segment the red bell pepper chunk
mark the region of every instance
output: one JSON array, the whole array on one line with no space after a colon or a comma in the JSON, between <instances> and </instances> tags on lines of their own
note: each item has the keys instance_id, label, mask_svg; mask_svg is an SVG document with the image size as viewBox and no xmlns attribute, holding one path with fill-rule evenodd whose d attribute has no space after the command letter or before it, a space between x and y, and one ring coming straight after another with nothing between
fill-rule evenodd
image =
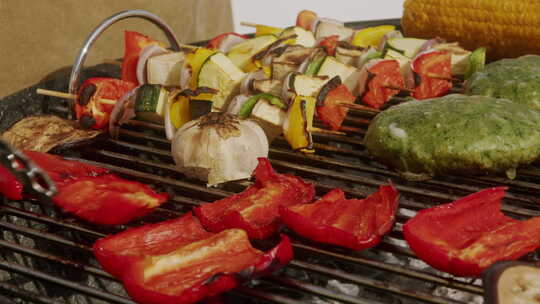
<instances>
[{"instance_id":1,"label":"red bell pepper chunk","mask_svg":"<svg viewBox=\"0 0 540 304\"><path fill-rule=\"evenodd\" d=\"M58 193L53 198L53 202L66 211L80 218L93 223L112 225L125 223L132 219L146 214L167 200L167 193L157 194L149 187L140 183L123 179L114 175L107 169L94 166L76 161L67 160L55 155L32 151L24 151L25 154L47 173L58 189ZM23 186L10 171L0 166L0 192L10 199L21 199L23 195Z\"/></svg>"},{"instance_id":2,"label":"red bell pepper chunk","mask_svg":"<svg viewBox=\"0 0 540 304\"><path fill-rule=\"evenodd\" d=\"M335 55L336 50L339 39L339 35L331 35L324 38L319 42L319 46L323 48L328 55L333 56Z\"/></svg>"},{"instance_id":3,"label":"red bell pepper chunk","mask_svg":"<svg viewBox=\"0 0 540 304\"><path fill-rule=\"evenodd\" d=\"M383 235L390 231L393 225L399 197L398 192L392 185L379 187L379 191L362 200L356 199L346 199L343 190L335 189L329 192L320 199L313 203L280 208L280 215L282 220L287 226L298 234L314 241L341 246L355 250L359 250L372 247L379 243Z\"/></svg>"},{"instance_id":4,"label":"red bell pepper chunk","mask_svg":"<svg viewBox=\"0 0 540 304\"><path fill-rule=\"evenodd\" d=\"M37 165L46 172L58 188L68 183L83 177L94 177L111 174L110 170L81 162L68 160L56 155L41 152L31 151L24 151L25 154Z\"/></svg>"},{"instance_id":5,"label":"red bell pepper chunk","mask_svg":"<svg viewBox=\"0 0 540 304\"><path fill-rule=\"evenodd\" d=\"M380 107L394 96L401 91L393 88L402 88L405 86L405 82L400 70L399 63L395 60L382 60L367 69L368 77L365 93L362 97L362 101L374 108L379 109Z\"/></svg>"},{"instance_id":6,"label":"red bell pepper chunk","mask_svg":"<svg viewBox=\"0 0 540 304\"><path fill-rule=\"evenodd\" d=\"M25 155L46 172L57 187L60 187L66 183L81 177L89 177L102 175L111 173L108 169L102 168L79 162L66 160L58 156L46 153L31 151L24 151ZM19 200L23 198L23 184L6 168L0 166L0 193L4 195L9 199L15 200Z\"/></svg>"},{"instance_id":7,"label":"red bell pepper chunk","mask_svg":"<svg viewBox=\"0 0 540 304\"><path fill-rule=\"evenodd\" d=\"M322 122L333 130L339 130L348 112L349 108L339 105L342 103L354 103L355 99L355 96L351 94L345 85L340 85L335 88L329 91L324 101L324 105L317 108L317 113Z\"/></svg>"},{"instance_id":8,"label":"red bell pepper chunk","mask_svg":"<svg viewBox=\"0 0 540 304\"><path fill-rule=\"evenodd\" d=\"M206 47L206 48L215 49L219 49L221 43L226 37L231 35L239 37L244 39L248 39L249 37L245 35L243 35L233 32L227 32L229 33L224 33L217 36L211 39L208 43Z\"/></svg>"},{"instance_id":9,"label":"red bell pepper chunk","mask_svg":"<svg viewBox=\"0 0 540 304\"><path fill-rule=\"evenodd\" d=\"M139 85L136 74L137 65L140 53L146 46L154 44L162 46L162 43L149 37L134 31L127 31L127 29L124 33L125 43L125 48L122 66L121 80L132 82L137 85Z\"/></svg>"},{"instance_id":10,"label":"red bell pepper chunk","mask_svg":"<svg viewBox=\"0 0 540 304\"><path fill-rule=\"evenodd\" d=\"M450 203L445 204L422 210L415 216L406 222L403 228L404 237L415 254L428 264L435 268L457 276L479 276L481 272L496 261L516 259L540 247L540 217L536 217L522 221L516 220L506 216L500 210L506 187L498 187L483 190Z\"/></svg>"},{"instance_id":11,"label":"red bell pepper chunk","mask_svg":"<svg viewBox=\"0 0 540 304\"><path fill-rule=\"evenodd\" d=\"M67 183L58 188L58 193L53 197L53 201L65 211L89 222L106 225L117 225L126 223L134 218L143 216L166 201L167 201L167 193L156 194L149 186L137 182L125 180L112 174L94 177L83 177Z\"/></svg>"},{"instance_id":12,"label":"red bell pepper chunk","mask_svg":"<svg viewBox=\"0 0 540 304\"><path fill-rule=\"evenodd\" d=\"M197 219L189 212L183 216L175 219L153 224L149 224L131 229L97 240L94 244L93 251L98 261L105 270L117 278L121 278L126 269L134 262L146 256L152 256L165 254L173 251L179 247L203 239L210 237L214 234L206 231Z\"/></svg>"},{"instance_id":13,"label":"red bell pepper chunk","mask_svg":"<svg viewBox=\"0 0 540 304\"><path fill-rule=\"evenodd\" d=\"M430 51L428 52L419 54L412 62L412 69L416 84L416 86L412 95L415 99L424 99L436 97L444 95L452 88L451 59L451 54L444 51Z\"/></svg>"},{"instance_id":14,"label":"red bell pepper chunk","mask_svg":"<svg viewBox=\"0 0 540 304\"><path fill-rule=\"evenodd\" d=\"M267 158L259 158L259 163L254 172L256 179L256 183L240 193L212 203L208 203L194 209L195 213L205 228L215 232L230 228L238 228L246 230L251 238L263 239L275 233L279 227L279 206L289 206L308 202L313 199L315 192L313 185L306 183L301 179L295 176L276 173Z\"/></svg>"},{"instance_id":15,"label":"red bell pepper chunk","mask_svg":"<svg viewBox=\"0 0 540 304\"><path fill-rule=\"evenodd\" d=\"M0 165L0 193L10 200L22 200L23 184L18 181L16 177L6 168Z\"/></svg>"},{"instance_id":16,"label":"red bell pepper chunk","mask_svg":"<svg viewBox=\"0 0 540 304\"><path fill-rule=\"evenodd\" d=\"M83 126L96 129L100 129L108 127L110 115L116 103L108 102L104 102L103 99L111 100L115 101L119 100L122 96L135 87L135 83L112 78L95 77L85 80L80 88L76 99L75 106L76 116Z\"/></svg>"},{"instance_id":17,"label":"red bell pepper chunk","mask_svg":"<svg viewBox=\"0 0 540 304\"><path fill-rule=\"evenodd\" d=\"M245 231L238 229L230 229L192 243L178 246L176 250L166 254L154 256L149 256L132 264L123 276L123 283L129 295L136 301L143 304L175 304L194 303L205 298L211 297L235 287L242 281L272 271L275 267L283 265L292 259L292 248L289 239L283 235L282 240L275 248L266 253L260 251L252 247Z\"/></svg>"}]
</instances>

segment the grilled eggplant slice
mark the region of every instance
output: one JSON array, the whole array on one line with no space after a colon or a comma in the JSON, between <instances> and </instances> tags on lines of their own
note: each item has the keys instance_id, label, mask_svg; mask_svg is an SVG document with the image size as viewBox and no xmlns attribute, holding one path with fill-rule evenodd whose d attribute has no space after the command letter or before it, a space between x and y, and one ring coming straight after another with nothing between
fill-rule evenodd
<instances>
[{"instance_id":1,"label":"grilled eggplant slice","mask_svg":"<svg viewBox=\"0 0 540 304\"><path fill-rule=\"evenodd\" d=\"M17 122L4 132L1 137L11 145L21 150L27 150L43 152L57 152L68 149L72 149L98 142L106 138L106 135L99 131L95 130L87 130L82 128L74 121L68 120L52 115L37 115L27 117Z\"/></svg>"},{"instance_id":2,"label":"grilled eggplant slice","mask_svg":"<svg viewBox=\"0 0 540 304\"><path fill-rule=\"evenodd\" d=\"M526 303L540 303L540 266L523 262L511 261L497 262L493 265L482 274L484 288L485 304L503 304Z\"/></svg>"}]
</instances>

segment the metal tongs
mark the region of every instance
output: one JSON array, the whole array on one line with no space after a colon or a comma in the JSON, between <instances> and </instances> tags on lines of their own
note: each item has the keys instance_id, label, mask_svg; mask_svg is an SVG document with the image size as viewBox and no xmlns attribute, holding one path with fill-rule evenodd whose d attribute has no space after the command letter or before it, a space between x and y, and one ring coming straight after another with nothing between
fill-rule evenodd
<instances>
[{"instance_id":1,"label":"metal tongs","mask_svg":"<svg viewBox=\"0 0 540 304\"><path fill-rule=\"evenodd\" d=\"M46 172L40 168L30 159L23 153L19 150L11 146L4 141L0 139L0 165L2 165L15 175L15 177L25 186L25 192L38 199L43 199L50 200L57 192L57 188Z\"/></svg>"}]
</instances>

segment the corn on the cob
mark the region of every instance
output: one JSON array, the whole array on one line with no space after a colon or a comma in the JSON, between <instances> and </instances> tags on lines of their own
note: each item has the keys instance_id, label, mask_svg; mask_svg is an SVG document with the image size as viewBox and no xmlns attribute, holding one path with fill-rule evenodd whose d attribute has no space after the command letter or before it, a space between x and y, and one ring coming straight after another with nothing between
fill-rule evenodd
<instances>
[{"instance_id":1,"label":"corn on the cob","mask_svg":"<svg viewBox=\"0 0 540 304\"><path fill-rule=\"evenodd\" d=\"M458 41L464 48L471 49L483 46L487 47L487 55L490 60L508 57L515 57L527 54L540 54L540 1L522 0L407 0L404 4L404 11L402 21L402 26L406 36L422 38L429 38L440 37L450 41Z\"/></svg>"}]
</instances>

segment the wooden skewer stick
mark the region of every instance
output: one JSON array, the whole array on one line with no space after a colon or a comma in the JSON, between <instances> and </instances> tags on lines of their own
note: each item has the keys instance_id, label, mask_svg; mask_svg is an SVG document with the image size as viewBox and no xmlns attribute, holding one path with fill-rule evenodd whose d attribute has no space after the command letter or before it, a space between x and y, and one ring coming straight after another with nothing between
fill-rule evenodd
<instances>
[{"instance_id":1,"label":"wooden skewer stick","mask_svg":"<svg viewBox=\"0 0 540 304\"><path fill-rule=\"evenodd\" d=\"M179 44L179 47L181 48L192 49L196 49L200 47L197 46L185 44Z\"/></svg>"},{"instance_id":2,"label":"wooden skewer stick","mask_svg":"<svg viewBox=\"0 0 540 304\"><path fill-rule=\"evenodd\" d=\"M365 106L359 104L343 103L339 103L340 106L346 107L352 109L375 112L380 112L380 110L373 108Z\"/></svg>"},{"instance_id":3,"label":"wooden skewer stick","mask_svg":"<svg viewBox=\"0 0 540 304\"><path fill-rule=\"evenodd\" d=\"M74 100L77 97L73 94L62 92L38 88L36 91L38 94L43 95L57 97L62 98ZM98 101L101 103L112 104L116 104L116 100L102 98Z\"/></svg>"},{"instance_id":4,"label":"wooden skewer stick","mask_svg":"<svg viewBox=\"0 0 540 304\"><path fill-rule=\"evenodd\" d=\"M240 21L240 25L250 27L256 27L260 25L258 24L257 24L249 22L242 21L241 23Z\"/></svg>"},{"instance_id":5,"label":"wooden skewer stick","mask_svg":"<svg viewBox=\"0 0 540 304\"><path fill-rule=\"evenodd\" d=\"M391 85L385 85L384 87L389 89L393 89L401 91L404 91L412 93L414 92L414 90L409 88L397 86Z\"/></svg>"},{"instance_id":6,"label":"wooden skewer stick","mask_svg":"<svg viewBox=\"0 0 540 304\"><path fill-rule=\"evenodd\" d=\"M329 130L313 127L309 127L308 130L309 132L316 133L334 135L346 135L346 133L342 132Z\"/></svg>"}]
</instances>

